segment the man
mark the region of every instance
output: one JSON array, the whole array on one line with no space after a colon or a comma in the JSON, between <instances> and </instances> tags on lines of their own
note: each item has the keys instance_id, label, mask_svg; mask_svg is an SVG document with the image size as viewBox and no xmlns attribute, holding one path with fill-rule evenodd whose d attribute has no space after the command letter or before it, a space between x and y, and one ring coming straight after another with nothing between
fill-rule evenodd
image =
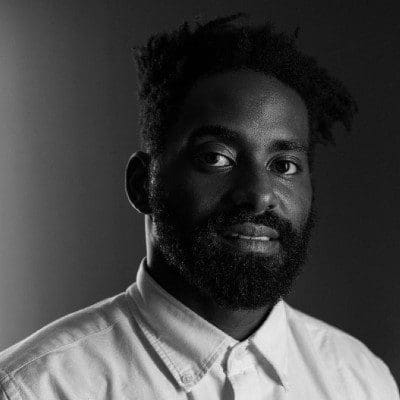
<instances>
[{"instance_id":1,"label":"man","mask_svg":"<svg viewBox=\"0 0 400 400\"><path fill-rule=\"evenodd\" d=\"M346 88L295 48L295 38L273 32L269 26L255 27L234 25L237 16L218 19L192 29L186 23L172 33L156 35L135 52L140 74L144 149L131 157L126 170L126 190L132 205L145 216L147 253L139 269L136 282L123 293L56 321L3 353L0 359L0 399L308 399L399 399L397 387L386 365L357 340L335 328L293 309L283 301L305 260L313 219L312 162L316 143L332 141L331 126L340 121L348 130L357 107Z\"/></svg>"}]
</instances>

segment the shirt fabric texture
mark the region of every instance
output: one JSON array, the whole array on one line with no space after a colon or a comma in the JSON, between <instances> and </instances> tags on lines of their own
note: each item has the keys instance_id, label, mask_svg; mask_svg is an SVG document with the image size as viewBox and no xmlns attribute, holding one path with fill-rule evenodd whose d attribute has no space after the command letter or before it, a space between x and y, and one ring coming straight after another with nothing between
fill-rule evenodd
<instances>
[{"instance_id":1,"label":"shirt fabric texture","mask_svg":"<svg viewBox=\"0 0 400 400\"><path fill-rule=\"evenodd\" d=\"M138 271L136 282L124 292L55 321L0 354L0 400L98 400L175 399L212 400L216 399L277 400L399 400L399 393L388 367L358 340L336 328L294 309L282 300L277 303L264 323L246 340L239 342L206 321L174 298L156 283L146 271L144 258Z\"/></svg>"}]
</instances>

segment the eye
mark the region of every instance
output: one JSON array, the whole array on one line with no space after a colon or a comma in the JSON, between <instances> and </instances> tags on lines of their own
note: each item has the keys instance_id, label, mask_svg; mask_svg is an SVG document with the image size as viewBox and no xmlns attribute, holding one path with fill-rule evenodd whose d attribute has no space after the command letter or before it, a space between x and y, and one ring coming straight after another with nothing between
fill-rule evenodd
<instances>
[{"instance_id":1,"label":"eye","mask_svg":"<svg viewBox=\"0 0 400 400\"><path fill-rule=\"evenodd\" d=\"M233 164L232 160L228 157L222 154L215 152L202 152L204 153L199 154L197 158L201 162L207 165L207 166L218 167L227 167Z\"/></svg>"},{"instance_id":2,"label":"eye","mask_svg":"<svg viewBox=\"0 0 400 400\"><path fill-rule=\"evenodd\" d=\"M299 168L300 169L298 165L292 161L284 159L278 159L280 160L275 160L272 164L270 169L274 172L279 174L288 175L293 175L299 172Z\"/></svg>"}]
</instances>

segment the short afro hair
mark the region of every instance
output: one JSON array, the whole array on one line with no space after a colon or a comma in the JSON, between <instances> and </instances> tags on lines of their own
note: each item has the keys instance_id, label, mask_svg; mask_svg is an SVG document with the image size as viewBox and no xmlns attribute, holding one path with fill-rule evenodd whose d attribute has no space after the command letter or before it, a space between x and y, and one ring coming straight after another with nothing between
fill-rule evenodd
<instances>
[{"instance_id":1,"label":"short afro hair","mask_svg":"<svg viewBox=\"0 0 400 400\"><path fill-rule=\"evenodd\" d=\"M146 45L133 48L139 75L139 98L141 107L140 120L142 140L146 151L156 156L162 152L168 136L169 129L177 122L180 107L189 91L199 78L222 72L247 68L272 76L296 90L305 102L308 110L310 123L310 146L313 150L316 143L335 143L331 130L334 123L341 122L347 131L351 130L352 121L357 110L356 103L343 84L318 65L315 59L300 52L296 46L298 29L291 35L275 32L271 24L256 26L236 23L245 15L241 13L225 17L218 18L204 24L197 23L193 30L186 22L170 33L161 33L151 36Z\"/></svg>"}]
</instances>

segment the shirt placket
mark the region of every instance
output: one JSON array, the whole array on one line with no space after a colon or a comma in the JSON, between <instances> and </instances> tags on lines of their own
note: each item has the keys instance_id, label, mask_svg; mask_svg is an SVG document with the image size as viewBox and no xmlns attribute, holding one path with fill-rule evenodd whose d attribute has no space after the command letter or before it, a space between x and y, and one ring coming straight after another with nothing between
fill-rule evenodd
<instances>
[{"instance_id":1,"label":"shirt placket","mask_svg":"<svg viewBox=\"0 0 400 400\"><path fill-rule=\"evenodd\" d=\"M227 361L227 376L231 384L234 395L234 400L247 400L251 398L253 400L258 400L262 398L258 373L256 367L247 355L246 345L242 343L238 346L232 348Z\"/></svg>"}]
</instances>

